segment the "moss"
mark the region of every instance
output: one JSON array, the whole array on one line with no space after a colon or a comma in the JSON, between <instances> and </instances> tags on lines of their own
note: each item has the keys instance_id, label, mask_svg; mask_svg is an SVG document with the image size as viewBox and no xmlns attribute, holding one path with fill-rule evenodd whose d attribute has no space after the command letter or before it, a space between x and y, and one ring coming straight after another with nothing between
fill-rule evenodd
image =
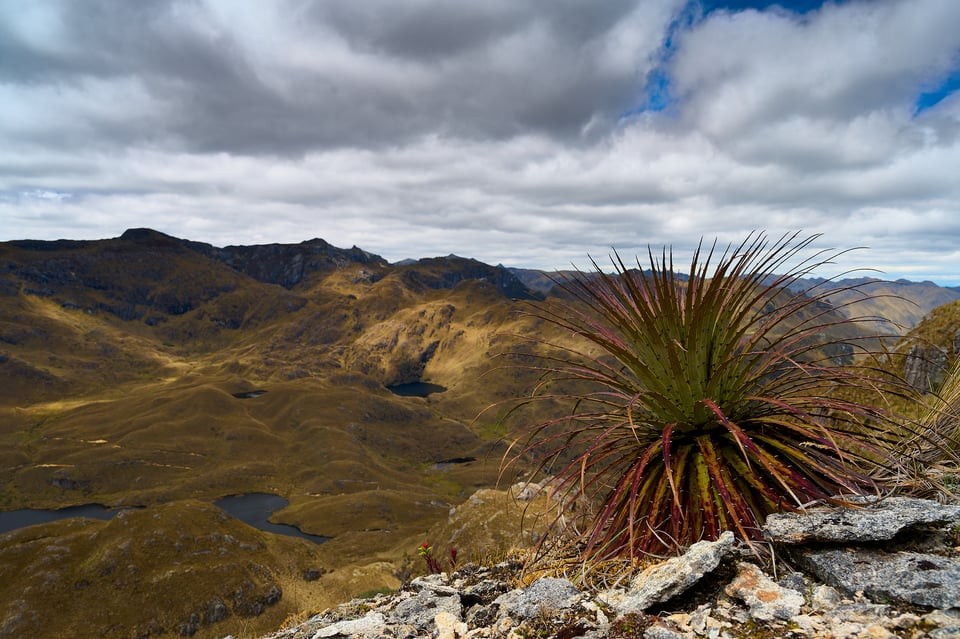
<instances>
[{"instance_id":1,"label":"moss","mask_svg":"<svg viewBox=\"0 0 960 639\"><path fill-rule=\"evenodd\" d=\"M637 613L629 613L612 621L608 635L608 639L642 639L645 631L652 623L654 617Z\"/></svg>"}]
</instances>

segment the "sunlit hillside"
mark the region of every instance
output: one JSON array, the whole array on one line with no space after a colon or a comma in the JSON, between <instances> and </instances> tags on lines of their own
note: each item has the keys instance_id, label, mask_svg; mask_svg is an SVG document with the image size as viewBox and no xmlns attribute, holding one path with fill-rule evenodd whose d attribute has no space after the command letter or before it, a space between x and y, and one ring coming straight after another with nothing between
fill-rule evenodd
<instances>
[{"instance_id":1,"label":"sunlit hillside","mask_svg":"<svg viewBox=\"0 0 960 639\"><path fill-rule=\"evenodd\" d=\"M0 380L0 511L89 504L134 508L108 522L71 519L0 535L0 636L25 636L56 621L86 636L116 637L177 635L187 628L199 638L273 630L287 615L327 606L364 591L397 587L422 536L449 527L449 511L479 489L495 486L507 434L501 420L512 400L532 391L538 376L528 356L548 348L536 340L564 344L575 338L522 312L547 292L542 275L520 279L506 269L452 256L393 265L360 249L339 249L317 239L299 244L217 248L139 228L104 241L8 242L0 246ZM260 532L227 516L212 504L226 495L272 493L290 502L271 519L329 539L322 544ZM94 601L109 601L110 614L86 615ZM430 393L398 394L406 384L429 384Z\"/></svg>"}]
</instances>

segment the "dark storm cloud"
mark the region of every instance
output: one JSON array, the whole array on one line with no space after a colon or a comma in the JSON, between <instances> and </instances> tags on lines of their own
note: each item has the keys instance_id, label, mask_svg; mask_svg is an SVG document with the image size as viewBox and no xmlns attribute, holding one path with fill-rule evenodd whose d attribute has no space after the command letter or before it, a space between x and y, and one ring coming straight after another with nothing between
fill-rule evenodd
<instances>
[{"instance_id":1,"label":"dark storm cloud","mask_svg":"<svg viewBox=\"0 0 960 639\"><path fill-rule=\"evenodd\" d=\"M315 23L329 25L342 35L355 49L381 55L396 55L404 58L439 64L445 58L460 56L482 50L502 39L521 31L537 17L520 2L494 2L439 5L417 1L400 3L382 0L377 2L363 3L338 1L313 3L305 14Z\"/></svg>"},{"instance_id":2,"label":"dark storm cloud","mask_svg":"<svg viewBox=\"0 0 960 639\"><path fill-rule=\"evenodd\" d=\"M443 59L480 52L508 38L519 36L539 25L545 27L552 35L576 48L601 39L635 8L635 2L628 0L613 0L601 3L568 0L552 2L547 12L541 3L519 0L476 3L439 3L416 0L400 3L390 0L359 3L347 0L313 3L310 13L313 19L336 27L356 49L418 60L429 63L440 63Z\"/></svg>"},{"instance_id":3,"label":"dark storm cloud","mask_svg":"<svg viewBox=\"0 0 960 639\"><path fill-rule=\"evenodd\" d=\"M612 31L635 6L633 2L557 2L545 16L542 5L533 1L471 4L423 2L325 2L272 4L312 59L305 65L281 52L256 51L255 34L232 28L229 8L217 15L198 2L101 0L55 4L55 42L32 42L6 29L0 73L5 81L32 86L71 86L81 91L87 81L134 81L153 102L138 104L140 120L123 117L121 127L91 120L88 127L93 136L117 136L118 144L153 135L162 126L165 141L187 151L296 154L319 148L400 144L427 134L501 139L534 132L561 139L578 138L592 122L612 123L636 98L637 66L606 65L600 51Z\"/></svg>"}]
</instances>

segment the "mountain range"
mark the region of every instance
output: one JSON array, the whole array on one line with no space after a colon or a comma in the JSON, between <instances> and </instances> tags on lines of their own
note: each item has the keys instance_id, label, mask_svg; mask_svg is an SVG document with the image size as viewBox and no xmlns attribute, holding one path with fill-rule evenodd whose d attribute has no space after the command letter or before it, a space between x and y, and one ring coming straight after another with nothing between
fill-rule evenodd
<instances>
[{"instance_id":1,"label":"mountain range","mask_svg":"<svg viewBox=\"0 0 960 639\"><path fill-rule=\"evenodd\" d=\"M287 615L336 603L366 590L397 586L419 543L442 528L451 509L478 490L518 479L497 475L509 434L501 421L512 400L532 392L538 376L525 359L545 348L540 342L568 343L572 338L522 312L552 294L554 274L494 266L454 255L392 263L359 248L339 249L318 238L295 244L217 247L145 229L130 229L117 238L101 240L7 241L0 247L0 511L99 504L126 511L109 521L65 519L0 535L0 636L213 636L275 628ZM857 312L891 321L869 327L903 337L935 309L960 301L960 291L924 282L803 280L796 285L831 287L830 303L844 313L866 292L872 298ZM324 544L267 534L230 519L213 503L224 496L249 493L279 494L289 502L272 519L328 539ZM106 599L111 609L90 615Z\"/></svg>"}]
</instances>

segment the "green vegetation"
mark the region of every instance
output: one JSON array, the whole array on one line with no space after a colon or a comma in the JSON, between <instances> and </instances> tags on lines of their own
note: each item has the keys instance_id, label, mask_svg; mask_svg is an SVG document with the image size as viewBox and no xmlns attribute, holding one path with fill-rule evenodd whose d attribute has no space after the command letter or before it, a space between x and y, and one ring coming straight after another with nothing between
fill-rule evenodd
<instances>
[{"instance_id":1,"label":"green vegetation","mask_svg":"<svg viewBox=\"0 0 960 639\"><path fill-rule=\"evenodd\" d=\"M893 478L907 469L900 458L902 425L879 397L909 395L908 387L875 368L837 366L837 355L867 354L850 327L876 319L836 315L825 299L837 291L819 287L800 293L788 293L789 286L843 254L819 252L805 258L816 238L785 235L775 242L755 233L719 255L715 247L695 252L687 278L675 275L672 253L649 254L650 270L631 269L615 254L614 273L575 271L557 278L563 298L531 309L531 314L583 338L583 346L554 345L556 353L532 365L544 375L533 397L521 401L518 408L542 400L570 402L569 414L527 426L506 459L505 467L531 457L539 459L539 469L556 476L553 491L560 504L553 527L589 512L582 537L582 556L592 561L662 552L731 530L744 540L758 539L765 515L818 501L839 502L846 495L869 494L894 489Z\"/></svg>"},{"instance_id":2,"label":"green vegetation","mask_svg":"<svg viewBox=\"0 0 960 639\"><path fill-rule=\"evenodd\" d=\"M611 625L611 629L609 635L610 639L639 639L644 636L644 632L650 625L650 618L635 613L630 613L614 620Z\"/></svg>"}]
</instances>

